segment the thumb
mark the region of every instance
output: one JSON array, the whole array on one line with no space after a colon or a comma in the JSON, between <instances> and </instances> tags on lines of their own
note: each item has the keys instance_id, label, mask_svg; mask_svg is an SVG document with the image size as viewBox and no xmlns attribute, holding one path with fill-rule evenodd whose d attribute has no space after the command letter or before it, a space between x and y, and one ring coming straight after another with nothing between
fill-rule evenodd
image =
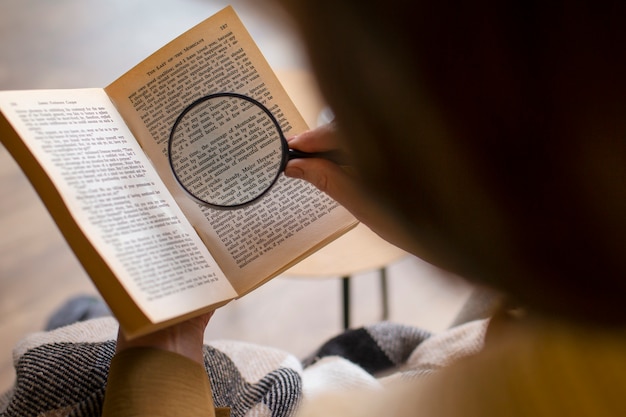
<instances>
[{"instance_id":1,"label":"thumb","mask_svg":"<svg viewBox=\"0 0 626 417\"><path fill-rule=\"evenodd\" d=\"M300 158L290 160L287 165L284 172L286 176L293 178L302 179L310 183L318 189L326 194L343 206L352 211L356 205L362 201L363 197L359 191L359 187L354 179L340 166L330 161L320 158Z\"/></svg>"},{"instance_id":2,"label":"thumb","mask_svg":"<svg viewBox=\"0 0 626 417\"><path fill-rule=\"evenodd\" d=\"M304 180L310 183L320 190L328 194L334 198L332 194L334 189L336 188L333 184L335 177L345 175L337 165L329 161L319 158L297 158L289 161L284 171L286 176Z\"/></svg>"},{"instance_id":3,"label":"thumb","mask_svg":"<svg viewBox=\"0 0 626 417\"><path fill-rule=\"evenodd\" d=\"M411 237L406 234L406 228L399 224L393 215L377 201L369 197L358 181L342 168L330 161L319 158L303 158L289 160L284 172L287 177L302 179L307 181L326 194L350 212L359 220L384 239L410 252L426 254L421 248L416 248Z\"/></svg>"}]
</instances>

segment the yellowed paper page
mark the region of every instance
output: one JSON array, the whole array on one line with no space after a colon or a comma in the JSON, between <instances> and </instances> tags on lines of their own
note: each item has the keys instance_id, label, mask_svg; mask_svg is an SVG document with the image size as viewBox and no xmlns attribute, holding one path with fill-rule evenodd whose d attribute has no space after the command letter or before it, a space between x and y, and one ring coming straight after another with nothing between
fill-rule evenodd
<instances>
[{"instance_id":1,"label":"yellowed paper page","mask_svg":"<svg viewBox=\"0 0 626 417\"><path fill-rule=\"evenodd\" d=\"M259 203L239 210L221 211L197 205L177 184L170 170L167 154L167 142L174 122L187 105L208 94L219 92L236 92L253 98L263 103L277 118L286 138L306 130L307 126L233 9L229 7L188 31L155 53L105 89L123 116L170 191L222 268L239 294L243 294L275 275L320 246L354 226L356 222L348 212L328 197L306 183L281 176L276 185Z\"/></svg>"},{"instance_id":2,"label":"yellowed paper page","mask_svg":"<svg viewBox=\"0 0 626 417\"><path fill-rule=\"evenodd\" d=\"M171 196L108 97L102 89L81 89L77 90L41 90L0 92L0 109L57 189L73 219L141 310L153 322L165 321L223 301L235 297L236 293Z\"/></svg>"}]
</instances>

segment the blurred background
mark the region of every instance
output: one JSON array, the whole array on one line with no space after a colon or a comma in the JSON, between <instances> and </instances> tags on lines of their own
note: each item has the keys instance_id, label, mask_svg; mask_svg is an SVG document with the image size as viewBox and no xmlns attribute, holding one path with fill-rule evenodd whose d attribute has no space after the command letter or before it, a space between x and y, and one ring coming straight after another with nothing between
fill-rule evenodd
<instances>
[{"instance_id":1,"label":"blurred background","mask_svg":"<svg viewBox=\"0 0 626 417\"><path fill-rule=\"evenodd\" d=\"M170 40L229 4L233 6L275 71L290 80L287 91L299 95L299 80L306 83L309 92L312 85L306 59L289 21L270 2L255 0L210 1L206 0L106 0L0 0L0 90L104 87ZM0 146L0 303L0 393L13 383L12 347L27 334L43 329L51 313L73 295L98 294L27 180L6 150ZM281 348L301 358L313 351L320 343L342 331L342 306L341 281L336 277L296 277L285 274L240 300L233 302L216 313L207 331L206 339L234 339ZM437 331L446 329L472 291L470 287L411 256L403 256L387 266L389 298L389 320ZM351 327L357 327L381 320L380 284L377 270L354 273L351 282ZM298 98L306 106L307 96Z\"/></svg>"}]
</instances>

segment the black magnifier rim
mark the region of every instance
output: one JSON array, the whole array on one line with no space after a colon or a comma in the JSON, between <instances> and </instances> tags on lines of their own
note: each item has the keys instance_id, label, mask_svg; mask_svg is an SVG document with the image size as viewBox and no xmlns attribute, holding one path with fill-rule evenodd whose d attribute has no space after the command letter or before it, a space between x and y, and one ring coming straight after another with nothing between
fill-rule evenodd
<instances>
[{"instance_id":1,"label":"black magnifier rim","mask_svg":"<svg viewBox=\"0 0 626 417\"><path fill-rule=\"evenodd\" d=\"M220 92L204 96L194 101L185 108L176 119L170 132L168 143L168 161L174 177L181 188L194 200L200 204L213 208L223 210L232 210L242 208L253 204L263 197L274 185L284 170L288 160L288 144L277 119L267 107L257 100L243 94L231 92ZM262 109L271 120L279 134L281 145L281 164L274 177L267 187L254 198L246 202L232 205L221 205L210 202L198 197L185 186L175 170L172 155L172 149L174 137L174 133L184 116L196 106L205 101L223 97L236 98L245 100Z\"/></svg>"}]
</instances>

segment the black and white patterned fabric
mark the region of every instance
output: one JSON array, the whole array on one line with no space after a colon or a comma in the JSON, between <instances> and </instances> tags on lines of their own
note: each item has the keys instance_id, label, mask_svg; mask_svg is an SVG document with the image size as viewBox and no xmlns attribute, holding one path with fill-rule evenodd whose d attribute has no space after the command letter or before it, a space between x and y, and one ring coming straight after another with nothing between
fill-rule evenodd
<instances>
[{"instance_id":1,"label":"black and white patterned fabric","mask_svg":"<svg viewBox=\"0 0 626 417\"><path fill-rule=\"evenodd\" d=\"M247 343L228 341L216 341L204 346L204 362L212 385L215 407L230 407L232 417L286 417L294 415L302 399L333 390L348 388L366 388L381 389L388 382L398 378L423 375L425 370L437 369L460 357L477 352L482 346L486 322L470 323L439 335L434 335L416 328L385 322L345 332L325 343L303 362L283 351ZM110 362L114 354L117 324L113 318L100 318L78 323L51 331L33 334L17 345L14 351L14 364L17 376L14 388L0 396L0 416L100 416Z\"/></svg>"},{"instance_id":2,"label":"black and white patterned fabric","mask_svg":"<svg viewBox=\"0 0 626 417\"><path fill-rule=\"evenodd\" d=\"M303 361L305 366L309 366L325 357L338 356L346 359L361 367L372 375L395 368L404 364L411 354L419 344L431 336L430 332L414 327L383 322L346 331L324 343L315 353Z\"/></svg>"}]
</instances>

